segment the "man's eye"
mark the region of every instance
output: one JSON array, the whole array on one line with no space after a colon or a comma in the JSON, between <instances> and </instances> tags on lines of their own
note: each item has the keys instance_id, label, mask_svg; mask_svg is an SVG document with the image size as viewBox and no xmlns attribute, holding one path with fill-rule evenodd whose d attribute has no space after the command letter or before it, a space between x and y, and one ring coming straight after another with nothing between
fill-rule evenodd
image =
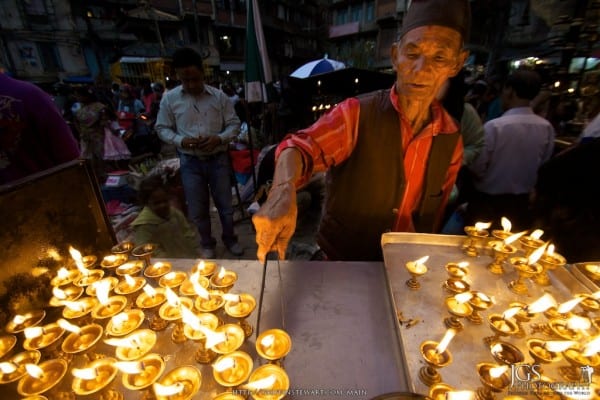
<instances>
[{"instance_id":1,"label":"man's eye","mask_svg":"<svg viewBox=\"0 0 600 400\"><path fill-rule=\"evenodd\" d=\"M413 59L417 59L419 56L419 54L417 53L407 53L406 56L407 58L412 60Z\"/></svg>"}]
</instances>

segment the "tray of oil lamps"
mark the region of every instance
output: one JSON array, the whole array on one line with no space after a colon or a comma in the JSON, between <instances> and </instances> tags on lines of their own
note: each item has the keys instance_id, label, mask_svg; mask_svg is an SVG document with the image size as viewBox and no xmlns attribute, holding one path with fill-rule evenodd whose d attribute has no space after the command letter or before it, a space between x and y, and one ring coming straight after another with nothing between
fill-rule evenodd
<instances>
[{"instance_id":1,"label":"tray of oil lamps","mask_svg":"<svg viewBox=\"0 0 600 400\"><path fill-rule=\"evenodd\" d=\"M588 287L593 291L597 291L600 290L600 261L594 261L592 262L587 262L575 263L570 265L570 269L574 275Z\"/></svg>"},{"instance_id":2,"label":"tray of oil lamps","mask_svg":"<svg viewBox=\"0 0 600 400\"><path fill-rule=\"evenodd\" d=\"M564 353L563 349L552 352L560 358L551 362L544 357L546 342L572 340L581 346L599 333L596 322L600 303L590 295L591 290L572 274L568 265L548 271L546 287L536 283L529 277L533 272L519 274L520 263L514 257L524 258L525 254L518 244L514 244L514 253L501 262L502 269L489 269L499 252L494 253L485 239L476 244L477 256L466 256L465 247L469 240L468 236L409 233L385 233L381 238L385 266L398 320L401 344L409 377L410 391L444 399L443 392L450 390L477 390L490 394L490 386L482 383L489 375L490 365L507 365L503 376L509 380L498 384L497 388L505 397L510 386L511 371L510 364L521 362L528 364L540 364L544 378L550 382L569 382L581 378L580 366ZM578 331L568 322L573 315L588 318L588 330ZM446 338L448 356L443 362L435 358L445 351L437 346ZM554 306L543 312L528 312L532 309L544 308L543 303L553 304L548 294L555 299ZM537 398L533 391L516 393L517 387L508 394L518 394L526 398ZM456 329L455 337L445 335L452 326ZM440 376L442 381L435 386L435 382ZM433 340L434 346L427 345Z\"/></svg>"}]
</instances>

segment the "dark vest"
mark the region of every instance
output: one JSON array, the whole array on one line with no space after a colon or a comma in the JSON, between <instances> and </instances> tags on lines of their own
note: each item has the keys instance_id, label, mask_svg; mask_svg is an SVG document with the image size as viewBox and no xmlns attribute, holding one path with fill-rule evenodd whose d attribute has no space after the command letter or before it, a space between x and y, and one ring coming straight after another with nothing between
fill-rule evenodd
<instances>
[{"instance_id":1,"label":"dark vest","mask_svg":"<svg viewBox=\"0 0 600 400\"><path fill-rule=\"evenodd\" d=\"M350 157L341 164L329 169L326 179L326 196L322 219L316 241L331 260L354 260L365 261L382 260L381 235L392 230L406 185L398 114L389 100L389 89L359 96L360 112L357 143ZM459 132L453 134L441 134L434 137L425 178L425 186L418 213L412 217L417 232L434 232L437 214L442 200L442 187L459 136Z\"/></svg>"}]
</instances>

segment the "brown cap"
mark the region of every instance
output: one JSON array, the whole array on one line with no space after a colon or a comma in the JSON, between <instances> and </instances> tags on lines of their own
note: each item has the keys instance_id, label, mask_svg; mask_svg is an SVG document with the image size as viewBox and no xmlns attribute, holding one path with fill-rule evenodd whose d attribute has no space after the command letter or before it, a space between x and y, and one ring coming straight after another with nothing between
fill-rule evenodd
<instances>
[{"instance_id":1,"label":"brown cap","mask_svg":"<svg viewBox=\"0 0 600 400\"><path fill-rule=\"evenodd\" d=\"M469 0L412 0L411 4L404 18L399 37L401 37L411 30L420 26L435 25L447 27L455 30L459 32L464 40L468 40L471 22L471 13Z\"/></svg>"}]
</instances>

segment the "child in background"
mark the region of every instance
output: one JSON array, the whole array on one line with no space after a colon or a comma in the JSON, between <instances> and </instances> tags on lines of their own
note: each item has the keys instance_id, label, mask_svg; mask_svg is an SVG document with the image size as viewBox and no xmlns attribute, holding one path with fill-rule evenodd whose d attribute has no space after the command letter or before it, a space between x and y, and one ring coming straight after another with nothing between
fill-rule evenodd
<instances>
[{"instance_id":1,"label":"child in background","mask_svg":"<svg viewBox=\"0 0 600 400\"><path fill-rule=\"evenodd\" d=\"M161 177L157 175L148 178L141 182L138 192L139 198L143 208L139 215L131 224L134 231L134 241L136 245L148 243L155 243L159 246L153 255L157 257L178 258L195 258L200 257L200 243L195 229L191 226L182 212L170 205L170 196L164 185Z\"/></svg>"}]
</instances>

